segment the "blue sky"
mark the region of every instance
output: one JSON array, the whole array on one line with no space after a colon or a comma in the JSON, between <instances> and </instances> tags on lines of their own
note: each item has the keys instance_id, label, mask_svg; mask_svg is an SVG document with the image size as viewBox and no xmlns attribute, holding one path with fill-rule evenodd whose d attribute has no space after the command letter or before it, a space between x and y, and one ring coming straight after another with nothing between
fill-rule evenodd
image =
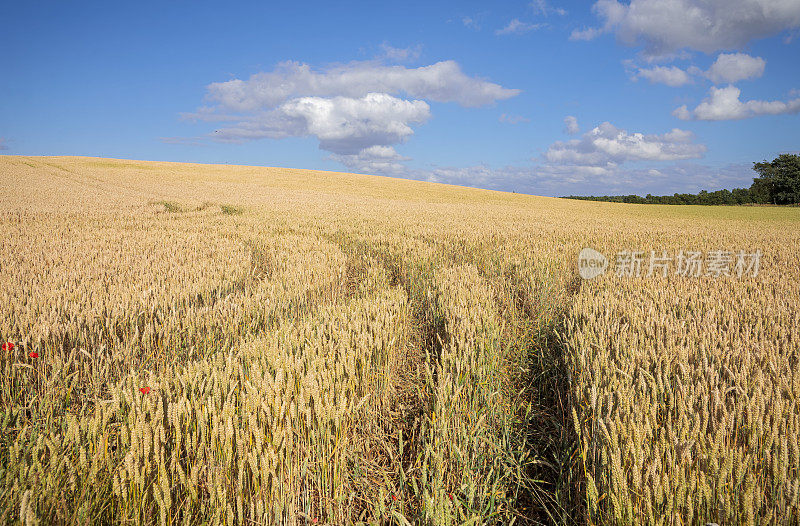
<instances>
[{"instance_id":1,"label":"blue sky","mask_svg":"<svg viewBox=\"0 0 800 526\"><path fill-rule=\"evenodd\" d=\"M4 64L0 78L0 147L6 155L82 155L151 160L246 164L372 173L544 195L630 193L655 194L750 186L753 162L800 150L800 0L601 0L595 3L540 0L524 2L296 3L279 7L267 2L5 3L0 21L0 46Z\"/></svg>"}]
</instances>

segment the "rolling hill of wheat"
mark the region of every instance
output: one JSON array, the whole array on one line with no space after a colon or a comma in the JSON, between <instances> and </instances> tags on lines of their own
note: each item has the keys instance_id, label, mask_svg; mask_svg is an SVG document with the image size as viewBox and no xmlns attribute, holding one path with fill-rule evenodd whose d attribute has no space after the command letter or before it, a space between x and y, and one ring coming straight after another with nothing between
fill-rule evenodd
<instances>
[{"instance_id":1,"label":"rolling hill of wheat","mask_svg":"<svg viewBox=\"0 0 800 526\"><path fill-rule=\"evenodd\" d=\"M676 207L571 201L372 176L273 168L128 161L95 158L0 156L0 504L2 523L289 524L575 524L798 523L800 511L800 209L772 207ZM579 278L578 253L586 246L608 256L609 271L591 281ZM707 256L696 274L675 271L690 252ZM640 252L642 266L614 272ZM759 253L758 268L736 266ZM651 266L657 254L669 268Z\"/></svg>"}]
</instances>

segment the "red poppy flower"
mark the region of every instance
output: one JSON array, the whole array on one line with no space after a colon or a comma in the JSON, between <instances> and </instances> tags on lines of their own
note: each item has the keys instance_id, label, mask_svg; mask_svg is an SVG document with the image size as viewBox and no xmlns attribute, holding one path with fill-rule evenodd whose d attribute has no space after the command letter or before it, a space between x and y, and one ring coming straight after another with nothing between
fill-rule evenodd
<instances>
[{"instance_id":1,"label":"red poppy flower","mask_svg":"<svg viewBox=\"0 0 800 526\"><path fill-rule=\"evenodd\" d=\"M15 347L13 342L7 342L2 344L2 350L7 351L13 351L14 347Z\"/></svg>"},{"instance_id":2,"label":"red poppy flower","mask_svg":"<svg viewBox=\"0 0 800 526\"><path fill-rule=\"evenodd\" d=\"M151 389L149 386L144 386L146 387L142 387L139 389L141 393L145 394L145 395L150 393Z\"/></svg>"},{"instance_id":3,"label":"red poppy flower","mask_svg":"<svg viewBox=\"0 0 800 526\"><path fill-rule=\"evenodd\" d=\"M391 497L393 501L397 501L399 500L397 496L393 494L392 496L391 494Z\"/></svg>"},{"instance_id":4,"label":"red poppy flower","mask_svg":"<svg viewBox=\"0 0 800 526\"><path fill-rule=\"evenodd\" d=\"M452 501L453 499L454 498L452 493L449 493L448 495L450 500Z\"/></svg>"},{"instance_id":5,"label":"red poppy flower","mask_svg":"<svg viewBox=\"0 0 800 526\"><path fill-rule=\"evenodd\" d=\"M312 522L315 524L319 523L318 522L318 519L317 518L313 518Z\"/></svg>"},{"instance_id":6,"label":"red poppy flower","mask_svg":"<svg viewBox=\"0 0 800 526\"><path fill-rule=\"evenodd\" d=\"M29 353L29 357L34 359L39 357L39 355L36 351L32 351Z\"/></svg>"}]
</instances>

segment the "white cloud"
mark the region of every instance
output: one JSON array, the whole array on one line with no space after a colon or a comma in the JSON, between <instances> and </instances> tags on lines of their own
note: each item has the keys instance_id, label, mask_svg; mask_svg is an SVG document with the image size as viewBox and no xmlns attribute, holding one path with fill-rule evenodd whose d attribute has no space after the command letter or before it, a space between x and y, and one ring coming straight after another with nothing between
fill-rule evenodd
<instances>
[{"instance_id":1,"label":"white cloud","mask_svg":"<svg viewBox=\"0 0 800 526\"><path fill-rule=\"evenodd\" d=\"M573 29L569 36L569 40L592 40L607 32L601 28L587 27L582 29Z\"/></svg>"},{"instance_id":2,"label":"white cloud","mask_svg":"<svg viewBox=\"0 0 800 526\"><path fill-rule=\"evenodd\" d=\"M575 29L571 32L570 36L570 40L591 40L607 32L601 28L585 28L583 29Z\"/></svg>"},{"instance_id":3,"label":"white cloud","mask_svg":"<svg viewBox=\"0 0 800 526\"><path fill-rule=\"evenodd\" d=\"M335 66L321 71L313 70L309 65L292 62L280 63L274 71L256 74L245 80L235 80L210 84L207 89L207 105L183 117L190 120L227 123L210 135L217 142L241 142L263 138L316 137L320 148L332 153L334 158L354 170L397 174L405 160L392 146L405 142L414 132L413 126L425 123L431 116L429 104L424 99L439 102L456 102L463 106L482 106L515 96L519 91L464 74L456 61L446 61L423 67L388 66L375 60ZM384 44L385 54L399 60L414 57L414 49L400 49ZM402 95L415 98L406 101Z\"/></svg>"},{"instance_id":4,"label":"white cloud","mask_svg":"<svg viewBox=\"0 0 800 526\"><path fill-rule=\"evenodd\" d=\"M639 194L670 195L674 193L695 193L702 189L715 190L724 188L747 187L752 183L753 173L750 165L707 166L684 161L654 167L626 168L618 165L594 166L576 166L552 164L539 164L531 166L507 166L495 168L485 165L478 165L463 167L438 167L433 169L405 172L404 177L435 182L508 191L512 190L537 195L561 196L568 195L624 195L634 193Z\"/></svg>"},{"instance_id":5,"label":"white cloud","mask_svg":"<svg viewBox=\"0 0 800 526\"><path fill-rule=\"evenodd\" d=\"M513 124L526 123L531 120L523 116L503 113L500 116L498 120L504 123Z\"/></svg>"},{"instance_id":6,"label":"white cloud","mask_svg":"<svg viewBox=\"0 0 800 526\"><path fill-rule=\"evenodd\" d=\"M480 26L476 20L471 17L463 17L462 20L462 24L466 27L471 29L478 30L480 29Z\"/></svg>"},{"instance_id":7,"label":"white cloud","mask_svg":"<svg viewBox=\"0 0 800 526\"><path fill-rule=\"evenodd\" d=\"M400 155L390 146L383 146L375 145L364 149L354 154L334 154L332 157L346 166L353 171L364 173L382 174L391 175L403 175L406 171L406 167L403 162L409 159Z\"/></svg>"},{"instance_id":8,"label":"white cloud","mask_svg":"<svg viewBox=\"0 0 800 526\"><path fill-rule=\"evenodd\" d=\"M390 45L385 41L381 46L381 48L383 53L381 58L394 62L408 62L417 60L420 56L422 51L422 45L420 44L412 47L402 48L396 48Z\"/></svg>"},{"instance_id":9,"label":"white cloud","mask_svg":"<svg viewBox=\"0 0 800 526\"><path fill-rule=\"evenodd\" d=\"M734 86L719 88L711 86L709 96L705 99L694 109L690 110L684 105L674 110L672 114L676 117L683 120L698 120L711 121L744 119L762 115L772 115L796 113L800 112L800 98L791 99L785 102L781 101L769 101L751 100L743 102L738 99L742 91Z\"/></svg>"},{"instance_id":10,"label":"white cloud","mask_svg":"<svg viewBox=\"0 0 800 526\"><path fill-rule=\"evenodd\" d=\"M693 133L677 129L661 135L645 135L641 133L630 133L606 122L585 133L580 139L554 142L545 153L544 158L550 163L575 167L587 167L607 169L628 161L670 161L703 157L707 149L705 145L692 143Z\"/></svg>"},{"instance_id":11,"label":"white cloud","mask_svg":"<svg viewBox=\"0 0 800 526\"><path fill-rule=\"evenodd\" d=\"M598 0L592 7L592 11L600 18L604 19L604 25L598 28L585 28L581 30L573 30L570 36L571 40L590 40L610 31L624 18L626 7L613 0Z\"/></svg>"},{"instance_id":12,"label":"white cloud","mask_svg":"<svg viewBox=\"0 0 800 526\"><path fill-rule=\"evenodd\" d=\"M547 17L552 13L556 14L560 16L565 16L568 12L562 8L554 8L548 5L548 2L545 0L534 0L529 4L535 13Z\"/></svg>"},{"instance_id":13,"label":"white cloud","mask_svg":"<svg viewBox=\"0 0 800 526\"><path fill-rule=\"evenodd\" d=\"M427 66L412 68L401 66L389 66L369 61L336 66L323 71L316 71L306 64L290 61L279 64L274 71L254 74L247 80L238 79L209 84L207 98L225 110L236 112L252 112L268 107L274 107L292 98L304 96L342 96L356 98L371 93L404 94L411 97L440 102L455 102L466 107L477 107L516 96L521 90L504 88L497 84L465 75L456 61L443 61Z\"/></svg>"},{"instance_id":14,"label":"white cloud","mask_svg":"<svg viewBox=\"0 0 800 526\"><path fill-rule=\"evenodd\" d=\"M679 67L673 66L668 67L664 66L656 66L651 68L639 68L633 77L633 79L643 78L647 80L651 83L658 83L673 87L681 86L690 83L691 79L688 73Z\"/></svg>"},{"instance_id":15,"label":"white cloud","mask_svg":"<svg viewBox=\"0 0 800 526\"><path fill-rule=\"evenodd\" d=\"M341 148L330 157L345 165L351 171L388 175L428 181L507 191L513 190L537 195L606 194L652 193L657 195L748 185L752 177L749 166L730 168L692 165L680 160L701 157L706 146L692 143L693 137L689 131L676 130L660 135L631 134L606 122L576 140L554 143L543 158L532 165L494 168L487 165L436 167L424 169L411 169L405 163L406 159L389 144L361 147L360 143L349 149ZM311 120L318 120L318 132L322 137L335 128L337 120L318 117L329 113L317 109L316 104L300 113L313 116ZM571 116L564 119L567 126L574 124L572 130L577 132L577 119ZM646 165L648 161L659 162L658 169ZM624 167L626 162L636 163L634 168ZM360 116L370 112L359 109L355 110ZM665 166L663 162L678 161Z\"/></svg>"},{"instance_id":16,"label":"white cloud","mask_svg":"<svg viewBox=\"0 0 800 526\"><path fill-rule=\"evenodd\" d=\"M691 112L688 109L686 105L683 105L673 110L672 115L677 118L683 120L690 120L692 116Z\"/></svg>"},{"instance_id":17,"label":"white cloud","mask_svg":"<svg viewBox=\"0 0 800 526\"><path fill-rule=\"evenodd\" d=\"M0 137L0 151L9 149L8 145L6 144L7 140L5 137Z\"/></svg>"},{"instance_id":18,"label":"white cloud","mask_svg":"<svg viewBox=\"0 0 800 526\"><path fill-rule=\"evenodd\" d=\"M615 0L598 0L593 6L594 13L603 21L603 26L573 31L571 39L592 39L603 33L614 31L622 43L633 46L643 46L647 55L667 55L683 49L689 49L709 53L717 51L741 48L753 40L770 36L788 29L800 27L800 3L796 0L631 0L629 4L623 4Z\"/></svg>"},{"instance_id":19,"label":"white cloud","mask_svg":"<svg viewBox=\"0 0 800 526\"><path fill-rule=\"evenodd\" d=\"M485 165L479 165L467 167L441 167L430 170L417 171L412 177L432 182L490 189L497 189L507 184L509 177L505 170L495 170Z\"/></svg>"},{"instance_id":20,"label":"white cloud","mask_svg":"<svg viewBox=\"0 0 800 526\"><path fill-rule=\"evenodd\" d=\"M750 56L744 53L733 53L729 54L721 53L707 71L701 69L695 66L691 66L685 70L675 66L656 66L649 68L643 68L635 66L632 60L623 61L633 81L643 78L653 83L659 83L674 87L682 86L692 82L692 75L709 79L715 84L726 83L733 83L738 81L760 77L764 71L766 62L763 58Z\"/></svg>"},{"instance_id":21,"label":"white cloud","mask_svg":"<svg viewBox=\"0 0 800 526\"><path fill-rule=\"evenodd\" d=\"M409 101L400 99L384 93L370 93L361 98L339 97L328 98L316 97L303 97L289 100L273 110L256 115L231 127L217 130L215 138L222 141L237 142L262 138L282 138L292 136L314 136L320 141L320 148L340 155L352 155L376 145L384 146L401 143L414 133L410 125L425 122L430 116L430 108L426 102L419 100Z\"/></svg>"},{"instance_id":22,"label":"white cloud","mask_svg":"<svg viewBox=\"0 0 800 526\"><path fill-rule=\"evenodd\" d=\"M564 130L567 134L572 135L579 133L580 129L578 123L577 118L573 116L568 116L564 118L564 122L565 126Z\"/></svg>"},{"instance_id":23,"label":"white cloud","mask_svg":"<svg viewBox=\"0 0 800 526\"><path fill-rule=\"evenodd\" d=\"M753 173L750 165L709 166L683 161L661 166L657 169L649 168L638 168L630 169L618 166L611 166L600 169L593 167L585 167L581 170L562 166L543 166L535 168L531 177L536 190L546 195L621 195L636 194L644 196L648 193L655 195L670 195L676 193L695 193L703 189L711 191L726 188L749 187L752 182Z\"/></svg>"},{"instance_id":24,"label":"white cloud","mask_svg":"<svg viewBox=\"0 0 800 526\"><path fill-rule=\"evenodd\" d=\"M517 35L526 33L539 28L543 26L543 24L533 24L522 22L518 19L514 18L504 27L495 31L495 35L509 35L513 34Z\"/></svg>"},{"instance_id":25,"label":"white cloud","mask_svg":"<svg viewBox=\"0 0 800 526\"><path fill-rule=\"evenodd\" d=\"M744 53L734 53L730 54L720 54L716 60L704 75L716 84L725 83L734 83L741 80L745 80L755 78L762 76L765 68L766 62L763 58L758 57L754 57Z\"/></svg>"}]
</instances>

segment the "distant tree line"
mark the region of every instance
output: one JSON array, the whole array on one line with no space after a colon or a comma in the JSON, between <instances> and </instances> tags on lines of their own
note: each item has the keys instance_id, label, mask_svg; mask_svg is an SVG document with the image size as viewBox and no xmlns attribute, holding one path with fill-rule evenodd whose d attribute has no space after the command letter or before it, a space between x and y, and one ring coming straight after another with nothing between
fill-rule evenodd
<instances>
[{"instance_id":1,"label":"distant tree line","mask_svg":"<svg viewBox=\"0 0 800 526\"><path fill-rule=\"evenodd\" d=\"M644 204L707 205L729 205L762 204L789 205L800 204L800 155L792 154L782 154L770 162L754 163L753 169L759 176L754 178L752 185L748 188L727 189L710 192L703 190L697 194L677 193L672 195L656 196L649 194L643 197L636 195L598 196L568 196L564 198L581 200Z\"/></svg>"}]
</instances>

